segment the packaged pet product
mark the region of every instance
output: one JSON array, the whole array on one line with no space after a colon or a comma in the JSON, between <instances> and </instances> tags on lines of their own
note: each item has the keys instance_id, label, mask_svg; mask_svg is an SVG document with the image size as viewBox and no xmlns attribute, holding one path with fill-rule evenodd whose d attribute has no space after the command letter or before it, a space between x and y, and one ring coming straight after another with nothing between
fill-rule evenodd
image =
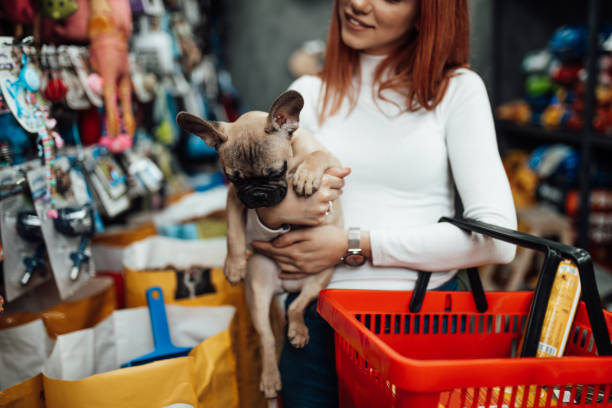
<instances>
[{"instance_id":1,"label":"packaged pet product","mask_svg":"<svg viewBox=\"0 0 612 408\"><path fill-rule=\"evenodd\" d=\"M41 223L35 211L31 201L26 195L25 188L16 194L5 198L0 202L0 231L2 235L3 249L5 257L4 262L4 292L7 302L11 302L22 295L49 280L51 276L47 256L47 250L42 236ZM0 182L1 186L15 185L25 177L16 167L3 169L0 173Z\"/></svg>"},{"instance_id":2,"label":"packaged pet product","mask_svg":"<svg viewBox=\"0 0 612 408\"><path fill-rule=\"evenodd\" d=\"M566 344L569 337L571 328L580 297L581 287L577 266L569 260L563 260L558 267L551 291L542 328L537 350L536 357L562 357L564 353Z\"/></svg>"},{"instance_id":3,"label":"packaged pet product","mask_svg":"<svg viewBox=\"0 0 612 408\"><path fill-rule=\"evenodd\" d=\"M89 280L94 273L94 267L93 262L90 258L90 250L89 241L95 230L95 220L93 207L86 194L82 194L80 186L85 186L84 181L72 183L72 176L76 176L80 173L72 171L67 157L62 157L54 162L54 172L60 176L55 184L56 193L54 199L56 214L50 212L51 203L47 194L47 175L44 167L28 171L27 178L37 214L41 221L42 234L48 249L50 263L54 278L61 298L64 299L72 295Z\"/></svg>"}]
</instances>

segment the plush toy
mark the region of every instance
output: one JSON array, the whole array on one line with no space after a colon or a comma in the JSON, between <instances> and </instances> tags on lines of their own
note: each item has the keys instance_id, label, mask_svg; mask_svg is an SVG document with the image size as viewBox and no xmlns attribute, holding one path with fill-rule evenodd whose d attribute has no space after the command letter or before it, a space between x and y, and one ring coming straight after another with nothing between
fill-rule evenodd
<instances>
[{"instance_id":1,"label":"plush toy","mask_svg":"<svg viewBox=\"0 0 612 408\"><path fill-rule=\"evenodd\" d=\"M528 123L532 115L531 109L528 103L522 100L515 100L504 104L497 107L496 112L498 118L504 120L510 120L516 122L520 124L524 124Z\"/></svg>"},{"instance_id":2,"label":"plush toy","mask_svg":"<svg viewBox=\"0 0 612 408\"><path fill-rule=\"evenodd\" d=\"M90 10L89 0L73 0L76 4L78 8L74 13L60 20L56 20L49 18L45 18L41 19L41 33L40 37L49 43L63 43L70 42L85 43L89 40L88 29Z\"/></svg>"},{"instance_id":3,"label":"plush toy","mask_svg":"<svg viewBox=\"0 0 612 408\"><path fill-rule=\"evenodd\" d=\"M46 17L56 20L60 20L65 18L75 13L78 9L78 5L75 0L41 0L41 6L42 14Z\"/></svg>"},{"instance_id":4,"label":"plush toy","mask_svg":"<svg viewBox=\"0 0 612 408\"><path fill-rule=\"evenodd\" d=\"M585 25L577 25L573 26L561 26L554 32L549 42L549 50L555 57L564 62L579 60L586 55L587 45L587 31Z\"/></svg>"},{"instance_id":5,"label":"plush toy","mask_svg":"<svg viewBox=\"0 0 612 408\"><path fill-rule=\"evenodd\" d=\"M538 176L530 166L528 162L529 158L529 154L525 151L519 150L511 150L503 157L503 165L507 175L511 189L516 208L518 209L533 206L536 202L536 197L535 193L539 180Z\"/></svg>"},{"instance_id":6,"label":"plush toy","mask_svg":"<svg viewBox=\"0 0 612 408\"><path fill-rule=\"evenodd\" d=\"M91 42L90 51L90 57L92 68L101 75L103 82L103 92L105 104L107 127L107 134L114 138L120 135L121 125L117 103L117 93L120 97L123 125L129 139L133 136L135 129L135 121L131 106L131 85L128 52L128 39L132 32L132 21L130 5L128 0L91 0L91 13L89 21L89 33Z\"/></svg>"}]
</instances>

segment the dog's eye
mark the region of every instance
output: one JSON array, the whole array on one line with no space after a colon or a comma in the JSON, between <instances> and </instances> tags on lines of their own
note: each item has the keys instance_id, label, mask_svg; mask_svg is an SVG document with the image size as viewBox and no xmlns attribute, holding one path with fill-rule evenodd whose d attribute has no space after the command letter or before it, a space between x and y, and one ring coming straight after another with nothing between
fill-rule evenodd
<instances>
[{"instance_id":1,"label":"dog's eye","mask_svg":"<svg viewBox=\"0 0 612 408\"><path fill-rule=\"evenodd\" d=\"M232 183L236 185L243 183L244 183L245 180L241 177L240 173L235 171L236 172L228 173L230 172L226 172L226 176L228 180Z\"/></svg>"},{"instance_id":2,"label":"dog's eye","mask_svg":"<svg viewBox=\"0 0 612 408\"><path fill-rule=\"evenodd\" d=\"M277 170L272 168L268 169L267 173L269 178L278 179L282 178L285 176L287 168L287 161L284 161L283 166L283 167Z\"/></svg>"}]
</instances>

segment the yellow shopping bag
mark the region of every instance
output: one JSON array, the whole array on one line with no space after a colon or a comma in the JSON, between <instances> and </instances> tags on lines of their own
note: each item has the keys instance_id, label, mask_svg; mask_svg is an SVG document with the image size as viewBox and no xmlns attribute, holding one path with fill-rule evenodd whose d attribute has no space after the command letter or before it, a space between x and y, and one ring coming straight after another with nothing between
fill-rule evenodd
<instances>
[{"instance_id":1,"label":"yellow shopping bag","mask_svg":"<svg viewBox=\"0 0 612 408\"><path fill-rule=\"evenodd\" d=\"M45 408L42 378L42 373L32 378L7 389L0 391L0 407L5 408Z\"/></svg>"},{"instance_id":2,"label":"yellow shopping bag","mask_svg":"<svg viewBox=\"0 0 612 408\"><path fill-rule=\"evenodd\" d=\"M114 287L112 281L108 278L97 277L90 280L80 292L78 298L57 303L56 305L40 313L28 311L0 315L0 330L18 326L28 323L40 318L44 323L50 337L54 338L59 335L86 328L92 327L110 315L116 308L116 299Z\"/></svg>"},{"instance_id":3,"label":"yellow shopping bag","mask_svg":"<svg viewBox=\"0 0 612 408\"><path fill-rule=\"evenodd\" d=\"M150 330L144 318L149 312L144 308L119 311L95 328L61 336L45 365L43 380L46 408L124 408L175 407L178 403L182 407L204 408L213 407L231 408L238 407L238 393L236 379L235 363L228 326L234 314L234 308L228 306L191 308L168 306L167 310L170 329L174 341L184 345L201 336L209 336L193 348L187 357L168 359L129 368L116 369L120 364L148 351L147 342L152 342Z\"/></svg>"},{"instance_id":4,"label":"yellow shopping bag","mask_svg":"<svg viewBox=\"0 0 612 408\"><path fill-rule=\"evenodd\" d=\"M249 312L244 295L244 288L242 284L233 286L228 283L221 269L215 268L210 272L211 281L216 290L215 293L202 295L194 298L175 300L172 295L176 290L177 285L176 272L172 270L154 271L137 271L125 267L125 280L126 302L127 307L143 306L147 304L145 293L150 286L159 286L163 291L166 304L178 304L182 306L208 306L231 305L236 308L236 313L230 327L230 331L233 348L236 359L236 370L240 404L241 408L263 407L267 406L267 401L259 390L259 385L261 369L261 361L259 351L259 339L252 325Z\"/></svg>"},{"instance_id":5,"label":"yellow shopping bag","mask_svg":"<svg viewBox=\"0 0 612 408\"><path fill-rule=\"evenodd\" d=\"M80 380L73 381L57 380L43 376L46 408L136 408L167 407L181 403L194 408L198 408L197 397L195 391L195 374L194 359L190 357L182 357L155 362L140 366L116 370L106 373L96 375Z\"/></svg>"}]
</instances>

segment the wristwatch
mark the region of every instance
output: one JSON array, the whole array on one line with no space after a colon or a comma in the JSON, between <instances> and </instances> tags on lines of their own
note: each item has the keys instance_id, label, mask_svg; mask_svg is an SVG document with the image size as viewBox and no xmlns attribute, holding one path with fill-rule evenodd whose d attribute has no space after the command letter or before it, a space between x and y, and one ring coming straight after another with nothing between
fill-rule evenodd
<instances>
[{"instance_id":1,"label":"wristwatch","mask_svg":"<svg viewBox=\"0 0 612 408\"><path fill-rule=\"evenodd\" d=\"M360 247L360 228L356 227L350 227L348 231L348 249L344 256L341 257L341 262L347 265L355 267L363 265L366 261L366 258L362 251Z\"/></svg>"}]
</instances>

